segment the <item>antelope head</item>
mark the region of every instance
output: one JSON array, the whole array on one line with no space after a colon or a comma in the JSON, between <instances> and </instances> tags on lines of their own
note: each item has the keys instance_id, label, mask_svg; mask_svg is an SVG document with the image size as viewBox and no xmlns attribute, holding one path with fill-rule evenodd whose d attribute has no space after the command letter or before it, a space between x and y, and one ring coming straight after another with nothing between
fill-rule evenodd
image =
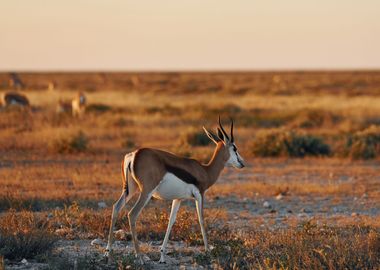
<instances>
[{"instance_id":1,"label":"antelope head","mask_svg":"<svg viewBox=\"0 0 380 270\"><path fill-rule=\"evenodd\" d=\"M245 167L244 161L242 157L241 157L239 153L236 145L234 141L234 132L233 134L234 124L232 118L231 120L230 137L227 133L223 127L221 123L220 116L219 117L219 126L217 129L217 136L211 132L209 132L204 126L203 128L207 136L216 144L220 142L224 143L223 144L224 150L226 158L225 157L226 162L225 165L228 166L237 168L241 168Z\"/></svg>"}]
</instances>

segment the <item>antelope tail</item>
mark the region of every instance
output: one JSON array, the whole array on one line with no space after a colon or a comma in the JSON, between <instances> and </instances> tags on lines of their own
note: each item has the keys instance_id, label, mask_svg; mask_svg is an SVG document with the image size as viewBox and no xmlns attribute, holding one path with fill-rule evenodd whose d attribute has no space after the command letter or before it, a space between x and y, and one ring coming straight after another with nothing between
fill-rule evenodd
<instances>
[{"instance_id":1,"label":"antelope tail","mask_svg":"<svg viewBox=\"0 0 380 270\"><path fill-rule=\"evenodd\" d=\"M128 184L129 175L131 168L130 169L131 161L130 159L124 159L122 162L121 167L122 171L123 183L123 190L126 194L126 197L129 193L128 186ZM124 163L127 162L127 164Z\"/></svg>"}]
</instances>

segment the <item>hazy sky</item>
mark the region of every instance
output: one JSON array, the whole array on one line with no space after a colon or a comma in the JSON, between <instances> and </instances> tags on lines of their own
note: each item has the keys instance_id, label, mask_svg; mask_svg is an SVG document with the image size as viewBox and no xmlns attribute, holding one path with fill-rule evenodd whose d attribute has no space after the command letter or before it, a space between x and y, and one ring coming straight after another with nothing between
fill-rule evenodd
<instances>
[{"instance_id":1,"label":"hazy sky","mask_svg":"<svg viewBox=\"0 0 380 270\"><path fill-rule=\"evenodd\" d=\"M252 69L335 69L380 68L380 0L233 0L138 0L134 1L124 0L117 1L105 0L0 0L0 70L179 70L202 70L217 69L221 70Z\"/></svg>"}]
</instances>

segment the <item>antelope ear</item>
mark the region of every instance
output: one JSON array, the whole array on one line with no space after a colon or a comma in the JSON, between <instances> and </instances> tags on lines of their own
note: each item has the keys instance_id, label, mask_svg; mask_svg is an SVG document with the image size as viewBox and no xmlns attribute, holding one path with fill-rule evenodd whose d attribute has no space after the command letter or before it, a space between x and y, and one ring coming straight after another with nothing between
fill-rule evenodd
<instances>
[{"instance_id":1,"label":"antelope ear","mask_svg":"<svg viewBox=\"0 0 380 270\"><path fill-rule=\"evenodd\" d=\"M209 138L216 144L217 144L218 140L218 139L214 134L210 132L204 127L203 128L203 129L208 137Z\"/></svg>"}]
</instances>

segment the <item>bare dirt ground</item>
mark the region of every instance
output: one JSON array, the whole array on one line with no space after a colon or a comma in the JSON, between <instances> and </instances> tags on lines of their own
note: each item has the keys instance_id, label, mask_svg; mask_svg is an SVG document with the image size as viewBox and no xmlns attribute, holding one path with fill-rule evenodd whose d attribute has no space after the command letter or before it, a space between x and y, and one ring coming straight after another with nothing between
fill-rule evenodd
<instances>
[{"instance_id":1,"label":"bare dirt ground","mask_svg":"<svg viewBox=\"0 0 380 270\"><path fill-rule=\"evenodd\" d=\"M379 165L374 161L358 162L352 162L335 159L258 159L249 161L249 167L240 171L230 168L226 169L217 183L207 194L205 208L210 211L217 211L221 209L228 212L228 218L222 221L233 231L242 235L248 232L264 230L281 230L290 228L296 224L313 221L320 225L325 224L333 225L352 224L369 224L378 223L380 219L380 203L378 195L380 188L380 177L378 173ZM187 243L183 241L169 241L167 264L159 264L159 248L162 241L152 240L150 241L141 241L143 252L147 255L145 268L154 269L201 269L205 267L196 263L194 257L203 253L203 247L201 243L197 245ZM106 238L97 238L101 241L96 245L90 245L93 239L59 240L55 245L53 253L59 256L70 258L76 265L81 258L86 258L94 263L101 263L101 268L107 267L111 269L117 266L111 261L107 264L103 256L106 244ZM15 163L7 161L2 161L3 167L12 167L12 169L38 167L61 162L25 161ZM132 242L126 239L115 241L114 256L124 256L133 254ZM6 269L45 269L49 264L35 263L31 261L27 263L10 263ZM169 212L170 204L152 200L147 207ZM72 163L63 160L64 166L73 169L77 166L91 168L95 163L85 161ZM195 213L194 202L186 201L183 205ZM112 200L107 200L109 209ZM197 227L197 220L192 221Z\"/></svg>"},{"instance_id":2,"label":"bare dirt ground","mask_svg":"<svg viewBox=\"0 0 380 270\"><path fill-rule=\"evenodd\" d=\"M126 215L121 215L115 228L127 234L117 238L113 262L107 263L103 257L112 205L119 196L121 189L120 163L126 153L141 147L152 147L168 150L182 156L190 156L207 164L214 148L201 131L202 125L214 131L219 114L226 125L230 116L235 119L235 136L238 149L249 165L243 170L226 168L218 181L206 194L205 221L213 250L205 255L193 201L183 202L169 242L168 264L159 266L159 247L165 233L171 203L152 200L142 214L138 224L138 232L145 254L150 258L144 267L154 269L198 269L205 268L230 269L378 269L380 265L380 71L360 72L347 71L343 72L314 72L150 73L18 73L25 87L21 89L11 89L8 73L0 73L0 93L19 90L27 96L31 104L28 108L0 107L0 254L4 254L6 269L142 269L134 261ZM86 94L88 104L83 117L72 117L70 112L56 114L58 100L69 101L79 90ZM36 254L30 251L46 246L50 249L49 240L54 242L50 253L43 249ZM90 245L94 239L98 239L98 245ZM3 236L10 241L3 245ZM28 261L21 262L25 255Z\"/></svg>"}]
</instances>

